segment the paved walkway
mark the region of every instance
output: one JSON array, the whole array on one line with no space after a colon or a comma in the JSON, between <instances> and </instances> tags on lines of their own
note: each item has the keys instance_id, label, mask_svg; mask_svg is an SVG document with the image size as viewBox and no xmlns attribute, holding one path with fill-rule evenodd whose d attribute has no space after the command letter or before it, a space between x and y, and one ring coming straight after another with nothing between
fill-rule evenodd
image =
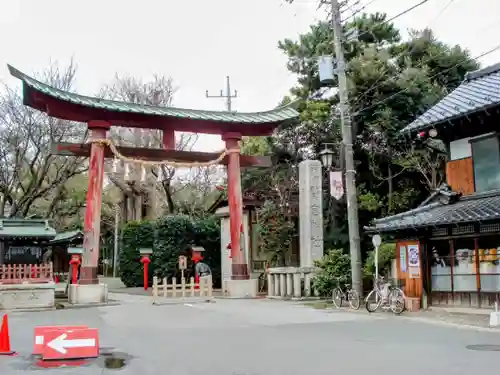
<instances>
[{"instance_id":1,"label":"paved walkway","mask_svg":"<svg viewBox=\"0 0 500 375\"><path fill-rule=\"evenodd\" d=\"M119 306L31 313L15 313L10 315L10 329L13 348L21 354L16 357L0 357L0 374L33 375L39 374L106 375L117 371L105 368L105 357L91 361L84 367L44 370L36 368L30 355L33 344L33 330L35 326L84 324L99 329L101 348L127 358L127 364L119 373L126 375L138 374L213 375L295 375L312 374L317 375L383 373L389 375L418 375L425 373L444 375L458 375L476 373L492 373L498 370L498 352L481 352L468 349L470 345L500 345L500 335L478 329L461 330L451 326L426 324L413 318L399 317L383 313L369 314L361 312L356 313L340 310L317 310L300 303L268 300L235 300L219 299L215 303L190 305L154 306L150 304L151 297L137 295L113 294L123 302Z\"/></svg>"}]
</instances>

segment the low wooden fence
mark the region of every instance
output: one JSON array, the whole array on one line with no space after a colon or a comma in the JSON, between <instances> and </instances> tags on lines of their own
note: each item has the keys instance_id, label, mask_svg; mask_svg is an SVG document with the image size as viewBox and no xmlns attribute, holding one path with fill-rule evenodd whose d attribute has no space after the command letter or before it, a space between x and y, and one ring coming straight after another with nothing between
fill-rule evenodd
<instances>
[{"instance_id":1,"label":"low wooden fence","mask_svg":"<svg viewBox=\"0 0 500 375\"><path fill-rule=\"evenodd\" d=\"M199 284L195 283L194 277L189 278L189 283L186 283L186 278L181 278L181 282L177 283L177 278L172 278L170 285L165 277L161 282L158 277L153 277L153 296L155 301L161 297L166 298L184 298L205 297L211 300L213 291L212 276L200 277Z\"/></svg>"},{"instance_id":2,"label":"low wooden fence","mask_svg":"<svg viewBox=\"0 0 500 375\"><path fill-rule=\"evenodd\" d=\"M47 263L49 264L35 265L20 264L8 265L0 265L0 284L18 284L29 283L33 284L38 283L48 283L54 280L53 263Z\"/></svg>"}]
</instances>

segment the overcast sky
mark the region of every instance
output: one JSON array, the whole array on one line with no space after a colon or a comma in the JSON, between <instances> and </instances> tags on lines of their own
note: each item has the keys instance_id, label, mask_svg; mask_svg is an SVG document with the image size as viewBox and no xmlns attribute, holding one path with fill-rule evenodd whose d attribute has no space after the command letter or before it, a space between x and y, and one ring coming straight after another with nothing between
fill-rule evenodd
<instances>
[{"instance_id":1,"label":"overcast sky","mask_svg":"<svg viewBox=\"0 0 500 375\"><path fill-rule=\"evenodd\" d=\"M78 65L77 89L81 94L94 95L104 83L111 81L115 73L147 78L156 73L171 76L179 89L174 99L174 105L179 107L224 110L225 102L221 99L205 99L205 89L216 95L225 85L225 76L230 75L233 88L238 90L238 98L234 100L233 109L241 111L256 111L274 108L296 80L286 69L286 59L277 48L277 42L285 37L294 38L307 30L310 24L325 17L323 12L317 10L317 0L297 0L290 6L283 0L204 0L93 0L79 1L57 0L0 0L0 79L17 85L8 75L6 64L10 64L27 73L43 69L51 59L65 64L73 55ZM425 5L394 21L400 29L432 27L439 38L446 42L465 46L476 56L500 44L500 2L496 0L455 0L444 12L440 12L450 0L430 0ZM385 12L392 17L420 0L375 0L365 10ZM207 151L222 148L217 136L203 136L196 148ZM500 51L479 60L484 66L500 62ZM357 9L371 1L360 0ZM349 0L353 5L358 0Z\"/></svg>"}]
</instances>

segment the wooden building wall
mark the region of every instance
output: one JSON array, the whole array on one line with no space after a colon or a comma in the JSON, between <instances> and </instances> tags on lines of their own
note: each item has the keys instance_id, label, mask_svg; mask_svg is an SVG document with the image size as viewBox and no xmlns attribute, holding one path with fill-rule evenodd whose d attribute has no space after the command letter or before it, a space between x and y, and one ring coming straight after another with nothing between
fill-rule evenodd
<instances>
[{"instance_id":1,"label":"wooden building wall","mask_svg":"<svg viewBox=\"0 0 500 375\"><path fill-rule=\"evenodd\" d=\"M447 162L446 171L447 183L449 184L453 191L459 192L465 195L469 195L475 193L474 175L472 157L465 158L451 161Z\"/></svg>"}]
</instances>

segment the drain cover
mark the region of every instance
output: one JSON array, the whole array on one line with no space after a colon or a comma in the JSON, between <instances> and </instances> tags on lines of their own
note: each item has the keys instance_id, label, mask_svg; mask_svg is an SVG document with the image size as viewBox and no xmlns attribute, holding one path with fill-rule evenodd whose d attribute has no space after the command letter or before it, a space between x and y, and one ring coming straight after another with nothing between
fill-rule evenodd
<instances>
[{"instance_id":1,"label":"drain cover","mask_svg":"<svg viewBox=\"0 0 500 375\"><path fill-rule=\"evenodd\" d=\"M470 350L481 351L500 351L500 345L478 344L480 345L469 345L465 347Z\"/></svg>"}]
</instances>

